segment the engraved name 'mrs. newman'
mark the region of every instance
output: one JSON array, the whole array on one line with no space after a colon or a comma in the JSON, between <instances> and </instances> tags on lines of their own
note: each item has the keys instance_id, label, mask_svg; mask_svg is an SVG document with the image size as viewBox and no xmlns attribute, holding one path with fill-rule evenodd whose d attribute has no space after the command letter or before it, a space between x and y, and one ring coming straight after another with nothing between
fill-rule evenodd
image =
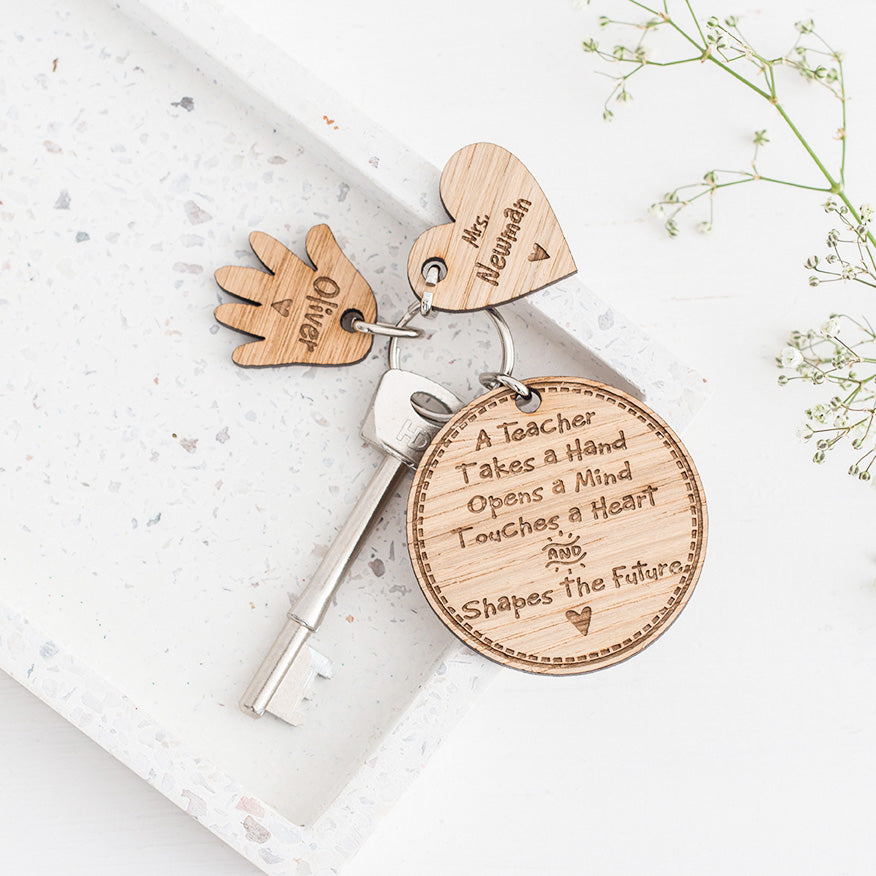
<instances>
[{"instance_id":1,"label":"engraved name 'mrs. newman'","mask_svg":"<svg viewBox=\"0 0 876 876\"><path fill-rule=\"evenodd\" d=\"M320 276L313 279L312 288L314 293L306 296L306 306L301 323L298 328L298 342L304 344L311 353L315 351L320 339L320 332L324 324L324 319L332 316L338 307L337 302L332 300L339 294L340 289L337 283L327 276Z\"/></svg>"},{"instance_id":2,"label":"engraved name 'mrs. newman'","mask_svg":"<svg viewBox=\"0 0 876 876\"><path fill-rule=\"evenodd\" d=\"M531 201L519 197L512 205L503 211L505 224L495 241L490 255L487 264L477 261L477 277L493 286L498 286L501 272L505 268L513 246L517 241L522 222L531 205ZM479 241L489 222L489 213L477 218L470 228L466 228L462 234L462 240L479 249Z\"/></svg>"}]
</instances>

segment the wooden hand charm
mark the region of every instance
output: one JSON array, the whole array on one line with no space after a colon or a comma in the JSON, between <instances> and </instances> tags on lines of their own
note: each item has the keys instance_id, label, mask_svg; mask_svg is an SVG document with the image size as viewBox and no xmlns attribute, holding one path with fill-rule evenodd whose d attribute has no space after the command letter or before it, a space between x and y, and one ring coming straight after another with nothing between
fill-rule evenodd
<instances>
[{"instance_id":1,"label":"wooden hand charm","mask_svg":"<svg viewBox=\"0 0 876 876\"><path fill-rule=\"evenodd\" d=\"M265 233L253 231L249 239L253 250L270 273L249 267L227 266L216 270L215 278L223 289L252 303L227 303L216 307L215 316L221 324L263 339L238 346L232 354L233 361L242 366L255 366L289 364L338 365L357 363L369 353L372 335L344 329L341 321L345 313L355 310L366 323L376 319L376 302L371 288L342 252L328 226L323 224L311 228L306 239L306 251L316 268L311 268L281 243Z\"/></svg>"}]
</instances>

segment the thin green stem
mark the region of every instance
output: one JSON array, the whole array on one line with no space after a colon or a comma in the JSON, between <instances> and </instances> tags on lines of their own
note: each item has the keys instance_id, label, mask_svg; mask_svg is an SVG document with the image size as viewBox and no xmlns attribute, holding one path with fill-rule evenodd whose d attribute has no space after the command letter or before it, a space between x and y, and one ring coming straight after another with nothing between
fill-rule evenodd
<instances>
[{"instance_id":1,"label":"thin green stem","mask_svg":"<svg viewBox=\"0 0 876 876\"><path fill-rule=\"evenodd\" d=\"M670 18L667 22L675 31L698 50L701 52L700 59L704 61L708 60L715 64L727 73L742 83L762 97L768 100L770 99L770 95L746 78L738 73L712 54L708 45L704 44L700 44L689 34L675 22L675 20ZM629 2L635 2L635 0L629 0Z\"/></svg>"},{"instance_id":2,"label":"thin green stem","mask_svg":"<svg viewBox=\"0 0 876 876\"><path fill-rule=\"evenodd\" d=\"M668 10L666 10L666 5L664 2L664 7L665 11L662 13L647 6L643 3L639 2L639 0L628 0L631 4L648 12L653 15L662 17L667 14L668 14Z\"/></svg>"},{"instance_id":3,"label":"thin green stem","mask_svg":"<svg viewBox=\"0 0 876 876\"><path fill-rule=\"evenodd\" d=\"M829 184L831 193L835 195L843 202L858 224L862 223L860 215L847 196L840 181L835 180L823 163L816 154L808 142L780 104L776 102L774 105L783 119L819 169ZM872 244L876 247L876 239L869 229L865 234Z\"/></svg>"},{"instance_id":4,"label":"thin green stem","mask_svg":"<svg viewBox=\"0 0 876 876\"><path fill-rule=\"evenodd\" d=\"M699 34L700 38L705 45L706 42L705 37L701 28L697 17L694 12L689 0L685 0L685 3L692 19L696 27Z\"/></svg>"},{"instance_id":5,"label":"thin green stem","mask_svg":"<svg viewBox=\"0 0 876 876\"><path fill-rule=\"evenodd\" d=\"M786 186L794 187L806 190L822 192L823 193L831 193L831 189L827 187L812 186L786 180L779 179L757 174L757 179L764 181Z\"/></svg>"}]
</instances>

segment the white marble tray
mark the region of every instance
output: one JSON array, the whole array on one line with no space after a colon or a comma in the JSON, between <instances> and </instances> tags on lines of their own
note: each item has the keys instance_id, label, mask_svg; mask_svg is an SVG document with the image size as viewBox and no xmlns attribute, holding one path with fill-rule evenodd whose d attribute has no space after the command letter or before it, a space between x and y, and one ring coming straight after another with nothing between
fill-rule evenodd
<instances>
[{"instance_id":1,"label":"white marble tray","mask_svg":"<svg viewBox=\"0 0 876 876\"><path fill-rule=\"evenodd\" d=\"M320 82L215 5L125 0L113 7L69 0L11 11L0 49L9 58L17 42L39 33L47 46L46 73L35 81L10 68L2 86L6 113L0 141L4 164L2 287L4 370L0 530L4 535L0 584L0 666L267 873L332 873L352 854L384 807L391 805L495 667L457 643L430 612L415 584L404 542L404 498L398 495L350 574L315 644L335 663L335 678L319 682L302 728L239 714L235 703L295 595L378 461L357 434L384 360L380 343L365 363L346 369L241 370L229 358L240 336L216 325L211 311L221 297L212 269L228 262L255 264L246 237L256 227L278 236L301 255L307 227L328 221L344 250L372 283L383 315L394 317L411 301L405 271L409 243L427 226L443 221L435 168L396 142ZM520 376L562 372L593 375L632 391L680 429L704 400L704 383L574 278L514 304L507 310L520 347ZM475 315L445 318L429 345L411 348L407 363L471 397L478 373L497 356L487 320Z\"/></svg>"}]
</instances>

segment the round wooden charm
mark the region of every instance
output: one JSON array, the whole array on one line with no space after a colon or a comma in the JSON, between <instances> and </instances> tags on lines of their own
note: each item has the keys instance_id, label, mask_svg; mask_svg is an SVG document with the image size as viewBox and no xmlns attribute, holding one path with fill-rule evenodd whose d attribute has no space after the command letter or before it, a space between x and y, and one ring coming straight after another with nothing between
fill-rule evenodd
<instances>
[{"instance_id":1,"label":"round wooden charm","mask_svg":"<svg viewBox=\"0 0 876 876\"><path fill-rule=\"evenodd\" d=\"M703 565L707 527L705 498L696 468L673 430L643 404L617 389L581 378L547 377L524 381L540 398L540 405L532 414L519 410L515 393L503 387L480 397L457 413L435 437L417 469L408 506L408 543L414 570L431 607L456 635L485 656L513 668L545 674L577 674L604 667L636 654L668 627L689 599Z\"/></svg>"}]
</instances>

